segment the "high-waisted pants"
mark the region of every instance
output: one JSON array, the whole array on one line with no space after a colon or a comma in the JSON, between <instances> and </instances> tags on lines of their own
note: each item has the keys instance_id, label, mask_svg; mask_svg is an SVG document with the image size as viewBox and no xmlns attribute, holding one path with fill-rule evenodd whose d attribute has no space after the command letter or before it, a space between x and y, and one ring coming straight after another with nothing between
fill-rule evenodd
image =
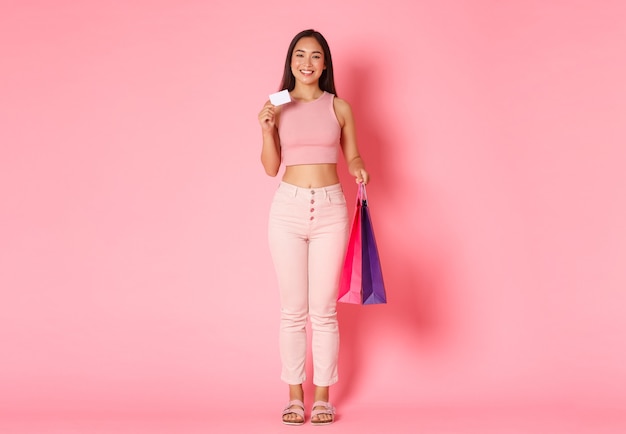
<instances>
[{"instance_id":1,"label":"high-waisted pants","mask_svg":"<svg viewBox=\"0 0 626 434\"><path fill-rule=\"evenodd\" d=\"M307 347L306 324L310 318L312 335L313 383L318 386L330 386L338 381L337 364L339 345L339 334L336 307L339 280L347 243L349 222L345 198L340 184L319 188L303 188L282 182L275 193L270 210L269 227L269 245L276 271L280 295L281 313L279 343L282 366L281 380L289 384L302 384L306 378L305 365Z\"/></svg>"}]
</instances>

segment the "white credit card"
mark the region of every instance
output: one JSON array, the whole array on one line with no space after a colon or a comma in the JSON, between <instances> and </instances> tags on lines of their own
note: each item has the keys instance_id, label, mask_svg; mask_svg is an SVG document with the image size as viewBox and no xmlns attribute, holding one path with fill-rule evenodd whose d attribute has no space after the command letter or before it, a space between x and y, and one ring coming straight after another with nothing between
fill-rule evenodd
<instances>
[{"instance_id":1,"label":"white credit card","mask_svg":"<svg viewBox=\"0 0 626 434\"><path fill-rule=\"evenodd\" d=\"M275 93L269 95L270 101L273 105L278 106L291 102L291 99L288 90L284 90L279 92Z\"/></svg>"}]
</instances>

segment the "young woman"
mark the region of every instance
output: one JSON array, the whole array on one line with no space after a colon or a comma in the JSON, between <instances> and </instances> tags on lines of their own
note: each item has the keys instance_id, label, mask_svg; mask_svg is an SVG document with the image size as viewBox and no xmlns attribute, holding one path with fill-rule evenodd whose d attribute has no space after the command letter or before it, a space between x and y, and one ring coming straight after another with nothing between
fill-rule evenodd
<instances>
[{"instance_id":1,"label":"young woman","mask_svg":"<svg viewBox=\"0 0 626 434\"><path fill-rule=\"evenodd\" d=\"M281 305L281 317L279 343L282 363L281 379L289 385L289 402L282 415L284 424L299 425L304 423L303 388L307 342L305 328L308 317L311 321L313 366L315 390L310 422L319 425L333 423L335 411L329 400L329 386L337 382L337 364L339 341L336 307L338 284L348 236L349 221L345 198L340 184L336 166L340 147L350 171L357 183L370 181L357 147L354 120L349 104L336 96L331 55L326 39L317 31L305 30L294 37L288 49L281 88L289 91L291 102L280 106L266 102L258 117L261 126L263 141L261 160L267 174L276 177L282 160L286 170L272 201L269 223L269 244L278 279Z\"/></svg>"}]
</instances>

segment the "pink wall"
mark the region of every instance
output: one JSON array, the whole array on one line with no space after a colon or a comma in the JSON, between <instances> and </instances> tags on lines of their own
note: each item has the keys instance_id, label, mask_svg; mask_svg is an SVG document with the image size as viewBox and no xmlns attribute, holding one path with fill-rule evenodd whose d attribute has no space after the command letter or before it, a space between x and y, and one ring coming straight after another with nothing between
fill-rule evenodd
<instances>
[{"instance_id":1,"label":"pink wall","mask_svg":"<svg viewBox=\"0 0 626 434\"><path fill-rule=\"evenodd\" d=\"M333 394L340 405L405 402L417 405L469 403L530 403L600 410L624 407L626 400L626 291L626 204L623 193L626 132L626 8L619 1L317 1L314 5L274 0L262 2L138 1L128 2L2 2L0 17L0 344L0 412L7 415L101 412L112 414L203 411L240 402L243 394L266 395L263 404L271 410L286 397L278 379L277 326L278 302L265 232L269 202L278 180L266 177L259 161L260 137L256 113L279 82L288 42L297 31L313 26L325 34L333 51L339 95L351 102L356 116L361 149L373 177L368 192L391 303L368 308L341 306L342 380ZM349 198L356 190L341 166Z\"/></svg>"}]
</instances>

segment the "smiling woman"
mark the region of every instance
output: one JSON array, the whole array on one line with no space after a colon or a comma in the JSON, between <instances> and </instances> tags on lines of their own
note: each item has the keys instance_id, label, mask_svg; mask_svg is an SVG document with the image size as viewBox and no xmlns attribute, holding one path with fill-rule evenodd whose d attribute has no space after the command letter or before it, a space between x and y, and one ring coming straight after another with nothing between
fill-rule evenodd
<instances>
[{"instance_id":1,"label":"smiling woman","mask_svg":"<svg viewBox=\"0 0 626 434\"><path fill-rule=\"evenodd\" d=\"M275 177L282 162L285 166L285 173L272 202L269 225L270 249L278 278L281 306L280 350L283 367L281 379L289 385L289 402L282 414L284 424L299 425L305 422L302 384L305 379L305 364L307 348L306 328L307 318L311 320L315 396L310 423L321 425L333 423L335 410L329 402L329 387L338 381L337 362L339 347L339 336L336 307L339 277L347 240L348 228L347 206L337 172L338 149L342 149L350 172L358 183L367 183L369 179L357 147L354 122L351 109L347 102L336 97L331 54L325 38L315 30L305 30L294 37L288 49L281 89L289 91L291 102L277 107L268 101L259 114L263 140L261 159L267 174Z\"/></svg>"},{"instance_id":2,"label":"smiling woman","mask_svg":"<svg viewBox=\"0 0 626 434\"><path fill-rule=\"evenodd\" d=\"M280 84L290 39L301 29L318 26L331 45L338 95L350 102L356 119L358 146L375 183L367 185L373 209L391 303L364 309L337 304L340 335L339 382L330 387L330 398L340 414L331 428L345 434L368 433L595 434L626 433L626 200L626 121L625 0L519 1L467 0L268 2L147 0L101 1L0 1L0 50L0 433L23 434L93 433L135 434L280 432L284 393L273 327L280 317L277 286L267 244L267 209L279 177L262 176L260 126L250 118ZM296 88L289 57L287 73L293 103L281 105L280 128L289 128L288 113L325 105L328 100L296 101L306 86ZM306 179L332 171L332 165L289 165ZM329 93L331 59L318 39L325 62L318 86ZM350 209L356 189L338 167ZM320 220L317 197L304 210ZM287 140L281 136L279 163L285 166ZM314 391L305 399L308 426ZM328 192L332 204L339 208L340 193Z\"/></svg>"}]
</instances>

